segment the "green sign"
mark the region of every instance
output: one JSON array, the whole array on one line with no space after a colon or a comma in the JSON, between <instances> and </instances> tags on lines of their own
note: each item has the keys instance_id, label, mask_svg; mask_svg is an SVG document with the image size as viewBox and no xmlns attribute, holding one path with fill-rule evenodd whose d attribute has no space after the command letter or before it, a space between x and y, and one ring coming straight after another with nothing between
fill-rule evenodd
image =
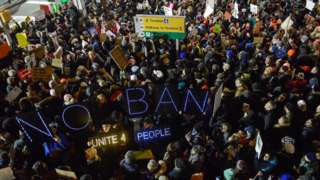
<instances>
[{"instance_id":1,"label":"green sign","mask_svg":"<svg viewBox=\"0 0 320 180\"><path fill-rule=\"evenodd\" d=\"M69 3L70 0L60 0L60 3L64 5Z\"/></svg>"},{"instance_id":2,"label":"green sign","mask_svg":"<svg viewBox=\"0 0 320 180\"><path fill-rule=\"evenodd\" d=\"M54 13L58 13L59 11L59 5L57 4L52 4L52 9Z\"/></svg>"},{"instance_id":3,"label":"green sign","mask_svg":"<svg viewBox=\"0 0 320 180\"><path fill-rule=\"evenodd\" d=\"M169 38L167 39L172 39L183 40L185 37L185 33L176 33L160 32L144 32L144 36L148 38L151 38L163 36Z\"/></svg>"}]
</instances>

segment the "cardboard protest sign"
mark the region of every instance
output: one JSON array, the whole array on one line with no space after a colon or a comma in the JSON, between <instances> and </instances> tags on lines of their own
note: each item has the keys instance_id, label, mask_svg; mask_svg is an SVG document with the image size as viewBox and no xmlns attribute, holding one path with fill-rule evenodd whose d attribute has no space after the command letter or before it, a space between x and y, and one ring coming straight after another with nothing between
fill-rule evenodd
<instances>
[{"instance_id":1,"label":"cardboard protest sign","mask_svg":"<svg viewBox=\"0 0 320 180\"><path fill-rule=\"evenodd\" d=\"M26 33L17 33L16 36L16 38L18 42L18 46L22 48L26 48L29 44L29 42L28 42Z\"/></svg>"},{"instance_id":2,"label":"cardboard protest sign","mask_svg":"<svg viewBox=\"0 0 320 180\"><path fill-rule=\"evenodd\" d=\"M32 76L32 80L35 81L49 81L51 78L53 71L54 70L50 67L43 68L37 67L33 67L31 71Z\"/></svg>"},{"instance_id":3,"label":"cardboard protest sign","mask_svg":"<svg viewBox=\"0 0 320 180\"><path fill-rule=\"evenodd\" d=\"M63 68L63 63L61 58L55 58L53 59L52 60L52 64L50 64L54 67L59 68Z\"/></svg>"},{"instance_id":4,"label":"cardboard protest sign","mask_svg":"<svg viewBox=\"0 0 320 180\"><path fill-rule=\"evenodd\" d=\"M13 88L10 92L9 92L5 98L5 100L9 102L13 102L22 92L22 90L18 87Z\"/></svg>"},{"instance_id":5,"label":"cardboard protest sign","mask_svg":"<svg viewBox=\"0 0 320 180\"><path fill-rule=\"evenodd\" d=\"M11 19L11 13L9 9L7 9L1 12L0 13L0 17L3 23L7 24Z\"/></svg>"},{"instance_id":6,"label":"cardboard protest sign","mask_svg":"<svg viewBox=\"0 0 320 180\"><path fill-rule=\"evenodd\" d=\"M8 55L11 51L11 49L9 45L7 44L9 43L3 42L0 46L0 60L8 56Z\"/></svg>"},{"instance_id":7,"label":"cardboard protest sign","mask_svg":"<svg viewBox=\"0 0 320 180\"><path fill-rule=\"evenodd\" d=\"M59 177L60 176L65 178L76 179L77 179L77 177L75 173L76 172L64 170L59 169L55 169L55 170Z\"/></svg>"},{"instance_id":8,"label":"cardboard protest sign","mask_svg":"<svg viewBox=\"0 0 320 180\"><path fill-rule=\"evenodd\" d=\"M111 50L109 54L110 54L111 58L112 58L119 68L121 70L125 70L128 64L128 61L121 47L120 46L116 46L115 48Z\"/></svg>"},{"instance_id":9,"label":"cardboard protest sign","mask_svg":"<svg viewBox=\"0 0 320 180\"><path fill-rule=\"evenodd\" d=\"M148 150L134 151L133 150L133 155L136 161L137 160L146 160L154 158L154 156L151 150L152 149L146 149Z\"/></svg>"},{"instance_id":10,"label":"cardboard protest sign","mask_svg":"<svg viewBox=\"0 0 320 180\"><path fill-rule=\"evenodd\" d=\"M11 167L8 167L0 169L0 180L11 180L16 179L14 175L13 171Z\"/></svg>"}]
</instances>

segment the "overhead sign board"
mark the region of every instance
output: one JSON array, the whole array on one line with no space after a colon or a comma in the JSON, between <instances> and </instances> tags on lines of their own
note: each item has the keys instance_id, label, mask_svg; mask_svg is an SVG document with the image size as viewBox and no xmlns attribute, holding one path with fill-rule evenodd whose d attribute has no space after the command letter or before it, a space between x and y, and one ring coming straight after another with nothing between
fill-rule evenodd
<instances>
[{"instance_id":1,"label":"overhead sign board","mask_svg":"<svg viewBox=\"0 0 320 180\"><path fill-rule=\"evenodd\" d=\"M145 36L150 37L160 35L166 36L171 39L184 39L185 35L185 17L183 16L174 16L152 15L137 15L135 18L135 23L136 33L141 34L141 32L143 32Z\"/></svg>"}]
</instances>

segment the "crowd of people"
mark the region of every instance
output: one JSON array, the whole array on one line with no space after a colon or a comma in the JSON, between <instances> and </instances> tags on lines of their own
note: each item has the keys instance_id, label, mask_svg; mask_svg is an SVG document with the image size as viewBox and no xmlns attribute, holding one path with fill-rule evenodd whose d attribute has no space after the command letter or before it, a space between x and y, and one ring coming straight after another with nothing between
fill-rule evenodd
<instances>
[{"instance_id":1,"label":"crowd of people","mask_svg":"<svg viewBox=\"0 0 320 180\"><path fill-rule=\"evenodd\" d=\"M55 169L74 171L80 180L118 179L175 180L198 179L236 179L247 180L251 179L312 180L320 179L320 63L320 3L314 0L315 6L312 11L305 8L306 0L216 0L214 12L205 19L203 15L206 8L206 0L107 0L87 3L87 17L71 3L61 6L58 12L49 14L42 21L17 23L9 30L13 41L10 55L1 60L0 85L0 168L10 167L17 179L69 179L59 175ZM190 87L210 92L205 113L199 114L186 113L170 114L150 114L137 118L131 118L121 104L124 97L123 89L130 87L144 87L150 90L158 85L174 85L181 91ZM172 8L174 15L184 16L186 21L186 37L176 46L176 40L161 36L142 38L135 34L134 15L139 14L164 15L164 6ZM42 146L30 141L15 119L18 114L40 111L48 122L53 138ZM92 122L82 133L72 134L64 128L59 114L63 108L71 104L84 102L90 105ZM114 132L125 129L128 133L129 143L122 147L107 148L103 150L88 146L85 139L98 132ZM167 140L140 144L133 141L134 132L143 129L148 129L164 125L174 128L174 136ZM56 58L62 59L63 67L53 67L52 77L47 81L34 81L28 70L34 67L48 68ZM120 70L108 53L116 46L122 47L129 63L125 71ZM30 45L25 48L19 47L16 38L16 33L26 33ZM150 149L154 157L147 159L136 159L134 151ZM23 92L11 102L6 97L10 91L18 87ZM35 57L30 50L30 46L44 47L44 56ZM217 102L216 91L222 86L220 106ZM250 4L257 4L258 14L250 12ZM258 140L262 145L262 149L256 150ZM235 15L235 3L237 3L239 12ZM220 107L213 111L215 104Z\"/></svg>"}]
</instances>

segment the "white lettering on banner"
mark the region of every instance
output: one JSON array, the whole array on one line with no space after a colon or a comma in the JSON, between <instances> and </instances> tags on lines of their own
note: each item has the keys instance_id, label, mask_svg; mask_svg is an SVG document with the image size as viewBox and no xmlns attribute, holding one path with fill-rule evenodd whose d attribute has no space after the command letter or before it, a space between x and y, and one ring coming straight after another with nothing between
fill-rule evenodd
<instances>
[{"instance_id":1,"label":"white lettering on banner","mask_svg":"<svg viewBox=\"0 0 320 180\"><path fill-rule=\"evenodd\" d=\"M159 129L147 130L138 132L136 135L137 139L137 141L141 141L156 140L156 139L163 138L171 136L171 129L169 128L161 128Z\"/></svg>"},{"instance_id":2,"label":"white lettering on banner","mask_svg":"<svg viewBox=\"0 0 320 180\"><path fill-rule=\"evenodd\" d=\"M111 135L105 136L95 137L90 139L87 143L89 147L100 147L113 146L126 144L127 140L125 133L123 131L123 133Z\"/></svg>"}]
</instances>

